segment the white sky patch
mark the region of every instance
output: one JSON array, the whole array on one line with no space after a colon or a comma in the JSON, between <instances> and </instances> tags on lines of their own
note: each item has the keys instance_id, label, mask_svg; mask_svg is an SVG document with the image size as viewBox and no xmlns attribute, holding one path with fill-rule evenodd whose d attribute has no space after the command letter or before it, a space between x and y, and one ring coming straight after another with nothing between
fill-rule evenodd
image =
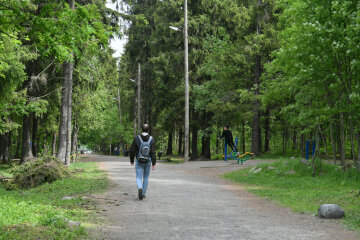
<instances>
[{"instance_id":1,"label":"white sky patch","mask_svg":"<svg viewBox=\"0 0 360 240\"><path fill-rule=\"evenodd\" d=\"M112 55L115 57L120 57L124 52L125 44L127 43L127 39L125 37L122 39L120 39L116 37L115 38L111 40L110 44L111 48L115 50L114 54ZM110 8L114 10L116 10L116 2L114 3L111 2L111 0L107 0L106 7ZM121 3L121 0L118 0L119 4ZM124 24L126 23L121 23ZM121 11L120 9L119 11ZM126 24L128 24L127 22Z\"/></svg>"}]
</instances>

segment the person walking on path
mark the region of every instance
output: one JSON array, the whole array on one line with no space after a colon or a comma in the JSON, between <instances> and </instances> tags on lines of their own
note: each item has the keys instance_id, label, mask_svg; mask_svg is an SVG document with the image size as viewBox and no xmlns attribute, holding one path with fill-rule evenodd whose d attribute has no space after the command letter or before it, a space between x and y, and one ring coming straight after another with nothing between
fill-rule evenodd
<instances>
[{"instance_id":1,"label":"person walking on path","mask_svg":"<svg viewBox=\"0 0 360 240\"><path fill-rule=\"evenodd\" d=\"M226 125L225 127L224 125L223 132L220 138L226 137L225 138L226 142L232 149L233 150L235 149L236 154L239 155L239 153L234 144L233 140L233 136L231 130L230 130L228 125Z\"/></svg>"},{"instance_id":2,"label":"person walking on path","mask_svg":"<svg viewBox=\"0 0 360 240\"><path fill-rule=\"evenodd\" d=\"M135 171L136 169L136 179L138 191L138 196L140 200L146 197L146 194L150 172L150 168L152 167L152 170L155 170L156 161L155 146L155 141L153 137L149 135L149 131L150 127L147 123L142 126L142 133L139 135L134 137L133 144L132 142L130 153L130 161L131 165L134 165L134 160L136 156Z\"/></svg>"}]
</instances>

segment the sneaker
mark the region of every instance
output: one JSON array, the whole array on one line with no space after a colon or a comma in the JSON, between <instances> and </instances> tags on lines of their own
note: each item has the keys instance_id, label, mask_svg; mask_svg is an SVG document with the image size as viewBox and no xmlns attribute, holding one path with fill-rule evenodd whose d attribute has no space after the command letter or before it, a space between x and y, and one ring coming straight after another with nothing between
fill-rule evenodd
<instances>
[{"instance_id":1,"label":"sneaker","mask_svg":"<svg viewBox=\"0 0 360 240\"><path fill-rule=\"evenodd\" d=\"M141 201L143 198L142 189L138 189L138 196Z\"/></svg>"},{"instance_id":2,"label":"sneaker","mask_svg":"<svg viewBox=\"0 0 360 240\"><path fill-rule=\"evenodd\" d=\"M146 195L144 194L141 196L144 198L146 198Z\"/></svg>"}]
</instances>

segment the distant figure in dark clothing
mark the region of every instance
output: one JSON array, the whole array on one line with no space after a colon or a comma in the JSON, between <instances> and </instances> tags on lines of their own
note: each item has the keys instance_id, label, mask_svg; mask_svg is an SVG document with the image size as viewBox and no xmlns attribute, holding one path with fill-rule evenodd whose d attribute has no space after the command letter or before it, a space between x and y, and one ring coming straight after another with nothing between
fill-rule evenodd
<instances>
[{"instance_id":1,"label":"distant figure in dark clothing","mask_svg":"<svg viewBox=\"0 0 360 240\"><path fill-rule=\"evenodd\" d=\"M236 150L237 154L239 154L233 141L233 136L231 130L229 130L229 126L228 125L224 126L223 131L221 138L225 137L226 142L232 149L233 151L235 148L235 152Z\"/></svg>"}]
</instances>

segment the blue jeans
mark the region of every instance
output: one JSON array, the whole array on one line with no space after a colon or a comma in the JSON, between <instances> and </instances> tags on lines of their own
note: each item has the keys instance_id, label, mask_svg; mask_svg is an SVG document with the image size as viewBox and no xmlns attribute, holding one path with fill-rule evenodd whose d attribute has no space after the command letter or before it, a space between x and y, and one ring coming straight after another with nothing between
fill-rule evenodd
<instances>
[{"instance_id":1,"label":"blue jeans","mask_svg":"<svg viewBox=\"0 0 360 240\"><path fill-rule=\"evenodd\" d=\"M137 159L135 168L136 172L136 177L137 185L138 189L142 189L142 193L145 194L147 189L150 172L151 165L152 163L150 159L148 162L149 163L139 163Z\"/></svg>"}]
</instances>

